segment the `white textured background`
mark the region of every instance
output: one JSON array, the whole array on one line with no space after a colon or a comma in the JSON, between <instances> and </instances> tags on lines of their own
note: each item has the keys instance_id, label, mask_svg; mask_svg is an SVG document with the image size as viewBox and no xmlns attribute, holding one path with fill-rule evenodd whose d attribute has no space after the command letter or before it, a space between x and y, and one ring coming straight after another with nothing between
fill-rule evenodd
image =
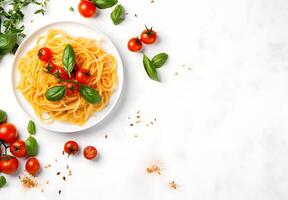
<instances>
[{"instance_id":1,"label":"white textured background","mask_svg":"<svg viewBox=\"0 0 288 200\"><path fill-rule=\"evenodd\" d=\"M50 181L49 185L43 184L44 194L40 188L27 191L22 188L17 176L22 175L23 167L15 177L7 177L9 184L0 191L0 200L29 199L45 200L58 199L89 199L108 200L112 199L139 200L179 199L216 200L283 200L288 198L288 74L288 0L179 0L175 1L157 0L152 4L147 0L120 0L129 14L123 24L114 27L109 18L110 10L104 10L96 19L85 19L68 11L71 4L76 8L77 0L50 0L47 15L43 17L33 16L31 7L27 9L26 23L26 34L30 33L46 23L64 20L76 20L100 29L110 37L120 51L125 65L125 89L119 106L106 121L99 126L81 133L61 134L48 132L38 127L37 138L40 144L39 158L43 165L51 163L53 167L42 171L38 178L41 182ZM143 24L152 25L160 36L160 43L146 49L146 53L151 56L163 50L170 54L169 63L160 71L162 83L158 84L148 79L142 66L141 55L129 53L126 47L127 40L141 31ZM10 74L13 55L4 57L0 63L0 107L8 111L10 121L16 124L22 137L27 137L26 125L29 120L16 103L12 94ZM62 156L62 145L69 139L77 140L82 147L90 144L99 148L100 158L97 162L88 162L81 156L67 158ZM143 124L130 128L128 117L133 117L139 109L145 122L157 118L155 127L147 127ZM145 168L150 164L159 159L165 169L162 176L146 175ZM73 175L65 182L54 174L67 164L72 168ZM176 191L169 189L167 183L173 180L180 185ZM181 67L184 63L192 69ZM62 189L62 194L58 195L58 189ZM136 12L138 17L133 17ZM53 162L56 157L58 162Z\"/></svg>"}]
</instances>

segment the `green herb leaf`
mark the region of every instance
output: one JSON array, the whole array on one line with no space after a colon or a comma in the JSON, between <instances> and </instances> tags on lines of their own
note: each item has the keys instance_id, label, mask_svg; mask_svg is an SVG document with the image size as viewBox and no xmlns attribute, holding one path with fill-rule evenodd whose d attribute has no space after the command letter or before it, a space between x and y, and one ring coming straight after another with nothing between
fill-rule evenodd
<instances>
[{"instance_id":1,"label":"green herb leaf","mask_svg":"<svg viewBox=\"0 0 288 200\"><path fill-rule=\"evenodd\" d=\"M94 3L97 8L104 9L112 7L118 3L118 0L92 0L93 4Z\"/></svg>"},{"instance_id":2,"label":"green herb leaf","mask_svg":"<svg viewBox=\"0 0 288 200\"><path fill-rule=\"evenodd\" d=\"M65 71L68 73L69 76L69 78L74 67L76 61L75 60L75 53L73 48L69 43L64 49L62 60L62 62L64 66Z\"/></svg>"},{"instance_id":3,"label":"green herb leaf","mask_svg":"<svg viewBox=\"0 0 288 200\"><path fill-rule=\"evenodd\" d=\"M4 187L5 186L7 182L6 183L6 178L4 176L0 176L0 188Z\"/></svg>"},{"instance_id":4,"label":"green herb leaf","mask_svg":"<svg viewBox=\"0 0 288 200\"><path fill-rule=\"evenodd\" d=\"M34 135L36 133L36 129L35 124L31 119L28 124L27 129L29 133L29 134Z\"/></svg>"},{"instance_id":5,"label":"green herb leaf","mask_svg":"<svg viewBox=\"0 0 288 200\"><path fill-rule=\"evenodd\" d=\"M50 88L49 88L45 94L46 99L48 99L50 101L58 101L62 99L63 99L63 98L65 94L66 90L65 86L55 86Z\"/></svg>"},{"instance_id":6,"label":"green herb leaf","mask_svg":"<svg viewBox=\"0 0 288 200\"><path fill-rule=\"evenodd\" d=\"M0 34L0 55L5 55L11 52L12 52L12 51L16 44L17 40L17 35L13 33L6 33L4 34Z\"/></svg>"},{"instance_id":7,"label":"green herb leaf","mask_svg":"<svg viewBox=\"0 0 288 200\"><path fill-rule=\"evenodd\" d=\"M31 156L36 156L38 152L38 144L36 140L33 136L29 136L25 141L26 150L28 155Z\"/></svg>"},{"instance_id":8,"label":"green herb leaf","mask_svg":"<svg viewBox=\"0 0 288 200\"><path fill-rule=\"evenodd\" d=\"M117 5L112 12L110 16L115 26L116 25L117 25L121 23L125 18L125 10L123 6L121 5Z\"/></svg>"},{"instance_id":9,"label":"green herb leaf","mask_svg":"<svg viewBox=\"0 0 288 200\"><path fill-rule=\"evenodd\" d=\"M164 53L159 53L161 54L158 54L152 58L152 62L155 67L158 68L162 67L164 65L168 58L168 54Z\"/></svg>"},{"instance_id":10,"label":"green herb leaf","mask_svg":"<svg viewBox=\"0 0 288 200\"><path fill-rule=\"evenodd\" d=\"M6 122L7 120L7 113L4 111L0 109L0 124Z\"/></svg>"},{"instance_id":11,"label":"green herb leaf","mask_svg":"<svg viewBox=\"0 0 288 200\"><path fill-rule=\"evenodd\" d=\"M158 77L158 75L155 67L148 57L144 54L143 55L143 63L145 70L147 74L151 79L156 81L160 81Z\"/></svg>"},{"instance_id":12,"label":"green herb leaf","mask_svg":"<svg viewBox=\"0 0 288 200\"><path fill-rule=\"evenodd\" d=\"M92 104L96 104L100 102L101 102L101 97L98 92L94 89L84 85L80 85L80 92L83 98L88 102Z\"/></svg>"},{"instance_id":13,"label":"green herb leaf","mask_svg":"<svg viewBox=\"0 0 288 200\"><path fill-rule=\"evenodd\" d=\"M72 6L68 9L72 12L74 12L75 11L73 7Z\"/></svg>"}]
</instances>

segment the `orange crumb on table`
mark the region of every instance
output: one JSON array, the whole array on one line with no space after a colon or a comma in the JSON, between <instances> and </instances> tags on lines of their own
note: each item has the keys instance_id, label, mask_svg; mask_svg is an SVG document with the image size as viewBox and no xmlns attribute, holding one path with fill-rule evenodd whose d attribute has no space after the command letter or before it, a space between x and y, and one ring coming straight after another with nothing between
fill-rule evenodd
<instances>
[{"instance_id":1,"label":"orange crumb on table","mask_svg":"<svg viewBox=\"0 0 288 200\"><path fill-rule=\"evenodd\" d=\"M176 190L177 188L177 183L176 185L175 181L173 181L169 183L170 190L171 189L172 189Z\"/></svg>"},{"instance_id":2,"label":"orange crumb on table","mask_svg":"<svg viewBox=\"0 0 288 200\"><path fill-rule=\"evenodd\" d=\"M26 188L33 188L38 186L38 184L34 177L30 175L25 175L21 180L22 186Z\"/></svg>"},{"instance_id":3,"label":"orange crumb on table","mask_svg":"<svg viewBox=\"0 0 288 200\"><path fill-rule=\"evenodd\" d=\"M159 175L161 175L161 168L159 166L155 165L152 165L148 167L147 166L146 170L148 174L155 174L155 173Z\"/></svg>"}]
</instances>

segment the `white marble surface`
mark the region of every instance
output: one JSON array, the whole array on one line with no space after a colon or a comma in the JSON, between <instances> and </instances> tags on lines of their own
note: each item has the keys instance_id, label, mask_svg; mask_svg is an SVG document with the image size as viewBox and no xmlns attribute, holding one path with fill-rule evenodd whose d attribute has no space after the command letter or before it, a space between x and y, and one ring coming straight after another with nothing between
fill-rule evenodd
<instances>
[{"instance_id":1,"label":"white marble surface","mask_svg":"<svg viewBox=\"0 0 288 200\"><path fill-rule=\"evenodd\" d=\"M40 144L39 158L42 164L52 163L52 167L42 171L38 178L43 182L49 180L51 184L43 186L44 194L40 188L26 191L22 187L17 176L7 177L9 184L5 188L0 190L0 200L10 200L18 198L43 200L58 199L92 199L106 200L110 199L143 200L169 199L226 200L283 200L288 198L288 93L288 0L205 0L197 1L181 0L175 1L155 0L154 5L148 0L121 0L129 14L126 21L121 25L116 27L111 24L108 11L103 11L97 18L88 20L70 12L69 7L77 4L77 0L50 0L47 16L41 17L32 16L31 8L27 10L26 26L27 35L44 23L65 20L75 20L98 28L109 35L121 52L127 77L123 97L119 106L112 116L99 126L81 133L62 134L52 133L38 128L37 138ZM130 37L139 33L144 23L155 27L161 38L160 44L147 48L146 54L152 55L160 51L167 51L170 56L169 63L161 71L162 84L148 80L143 68L140 55L129 53L125 45ZM10 121L16 124L22 137L28 136L25 130L28 119L17 105L12 95L10 76L12 55L4 58L0 64L0 107L6 109L10 116ZM62 156L62 144L69 139L78 140L82 147L89 144L95 145L99 149L100 159L95 162L86 161L80 156L67 158ZM138 109L146 122L157 117L157 123L152 127L147 127L143 124L130 128L128 117L134 116ZM162 176L146 175L145 168L155 160L161 160L164 170ZM68 163L71 167L74 175L65 182L55 175L60 168L65 168ZM174 179L179 186L177 190L170 190L166 184ZM187 64L191 70L180 65ZM58 189L62 189L62 194L58 195ZM136 12L138 17L133 17ZM53 162L56 157L58 162Z\"/></svg>"}]
</instances>

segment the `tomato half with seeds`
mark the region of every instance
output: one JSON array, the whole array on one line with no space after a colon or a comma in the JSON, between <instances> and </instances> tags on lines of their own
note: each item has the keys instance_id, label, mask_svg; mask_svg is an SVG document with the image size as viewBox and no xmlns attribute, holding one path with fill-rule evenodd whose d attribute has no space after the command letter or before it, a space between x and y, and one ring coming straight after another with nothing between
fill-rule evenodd
<instances>
[{"instance_id":1,"label":"tomato half with seeds","mask_svg":"<svg viewBox=\"0 0 288 200\"><path fill-rule=\"evenodd\" d=\"M77 83L67 82L66 85L66 95L71 96L71 95L75 95L79 94L79 84Z\"/></svg>"},{"instance_id":2,"label":"tomato half with seeds","mask_svg":"<svg viewBox=\"0 0 288 200\"><path fill-rule=\"evenodd\" d=\"M28 173L32 175L36 175L40 170L40 163L38 159L34 157L32 157L28 159L25 165L25 168Z\"/></svg>"},{"instance_id":3,"label":"tomato half with seeds","mask_svg":"<svg viewBox=\"0 0 288 200\"><path fill-rule=\"evenodd\" d=\"M149 30L145 25L146 29L147 30L144 30L141 34L141 41L145 44L152 44L156 42L157 38L157 34L152 28L152 26Z\"/></svg>"},{"instance_id":4,"label":"tomato half with seeds","mask_svg":"<svg viewBox=\"0 0 288 200\"><path fill-rule=\"evenodd\" d=\"M86 159L91 160L95 158L96 158L97 154L97 149L93 146L88 146L84 148L83 153L83 154Z\"/></svg>"},{"instance_id":5,"label":"tomato half with seeds","mask_svg":"<svg viewBox=\"0 0 288 200\"><path fill-rule=\"evenodd\" d=\"M40 48L38 52L38 58L42 61L47 62L51 60L52 58L52 52L49 48L45 47L41 48Z\"/></svg>"},{"instance_id":6,"label":"tomato half with seeds","mask_svg":"<svg viewBox=\"0 0 288 200\"><path fill-rule=\"evenodd\" d=\"M82 84L85 84L89 82L91 76L90 72L86 69L84 69L80 68L80 69L76 71L76 75L75 77L76 81Z\"/></svg>"},{"instance_id":7,"label":"tomato half with seeds","mask_svg":"<svg viewBox=\"0 0 288 200\"><path fill-rule=\"evenodd\" d=\"M135 52L139 51L141 50L143 45L142 46L142 41L137 37L133 38L131 38L128 42L127 46L130 51Z\"/></svg>"},{"instance_id":8,"label":"tomato half with seeds","mask_svg":"<svg viewBox=\"0 0 288 200\"><path fill-rule=\"evenodd\" d=\"M6 143L12 143L16 141L18 137L18 134L15 126L11 123L4 123L0 125L0 140L2 140Z\"/></svg>"},{"instance_id":9,"label":"tomato half with seeds","mask_svg":"<svg viewBox=\"0 0 288 200\"><path fill-rule=\"evenodd\" d=\"M64 151L69 155L73 154L77 154L79 150L79 148L78 144L74 141L69 141L65 143L64 147Z\"/></svg>"},{"instance_id":10,"label":"tomato half with seeds","mask_svg":"<svg viewBox=\"0 0 288 200\"><path fill-rule=\"evenodd\" d=\"M10 145L9 149L10 149L11 154L15 156L16 157L22 157L26 156L27 153L26 150L25 142L22 140L18 140L16 141Z\"/></svg>"},{"instance_id":11,"label":"tomato half with seeds","mask_svg":"<svg viewBox=\"0 0 288 200\"><path fill-rule=\"evenodd\" d=\"M14 157L9 155L5 156L5 155L0 158L0 170L2 173L9 174L15 173L17 171L19 164L18 159Z\"/></svg>"}]
</instances>

